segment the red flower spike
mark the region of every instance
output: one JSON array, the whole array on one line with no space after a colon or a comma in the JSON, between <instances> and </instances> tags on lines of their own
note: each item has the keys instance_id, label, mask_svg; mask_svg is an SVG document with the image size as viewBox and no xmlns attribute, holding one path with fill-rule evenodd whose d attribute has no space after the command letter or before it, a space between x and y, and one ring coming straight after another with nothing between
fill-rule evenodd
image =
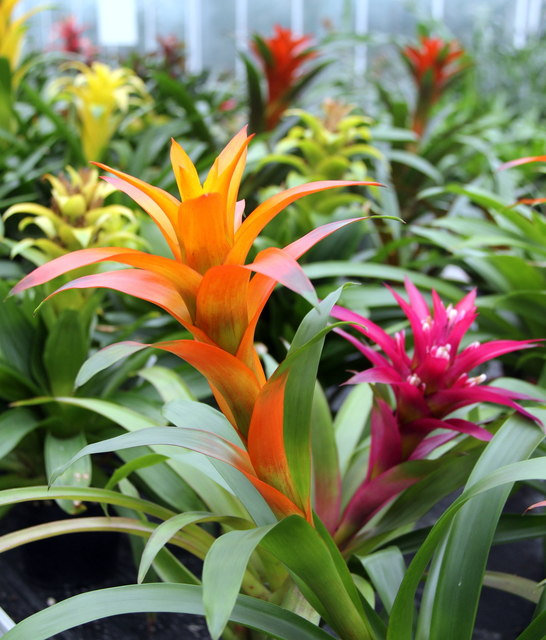
<instances>
[{"instance_id":1,"label":"red flower spike","mask_svg":"<svg viewBox=\"0 0 546 640\"><path fill-rule=\"evenodd\" d=\"M271 130L277 125L283 113L290 105L292 92L296 84L303 76L301 68L306 62L316 57L317 51L311 47L312 40L310 36L295 37L290 29L275 25L275 36L265 39L256 36L252 45L253 51L259 59L266 75L268 91L265 118L265 130Z\"/></svg>"},{"instance_id":2,"label":"red flower spike","mask_svg":"<svg viewBox=\"0 0 546 640\"><path fill-rule=\"evenodd\" d=\"M417 99L413 119L412 128L417 135L421 136L426 126L431 108L439 99L449 83L458 75L466 69L467 65L460 60L464 55L464 51L455 40L445 41L437 37L421 36L419 46L405 46L400 53L407 64L417 89Z\"/></svg>"}]
</instances>

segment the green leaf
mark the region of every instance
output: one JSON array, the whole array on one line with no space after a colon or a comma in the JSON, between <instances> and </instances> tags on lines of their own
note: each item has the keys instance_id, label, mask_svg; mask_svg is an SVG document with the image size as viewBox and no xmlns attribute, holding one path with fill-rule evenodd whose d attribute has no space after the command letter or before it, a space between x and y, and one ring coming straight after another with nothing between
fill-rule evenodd
<instances>
[{"instance_id":1,"label":"green leaf","mask_svg":"<svg viewBox=\"0 0 546 640\"><path fill-rule=\"evenodd\" d=\"M51 478L51 483L72 464L84 456L93 454L110 452L128 448L144 446L159 445L187 448L200 452L227 462L235 467L246 466L246 460L234 446L212 433L201 430L157 426L157 427L141 429L86 446L77 453L64 465L56 469Z\"/></svg>"},{"instance_id":2,"label":"green leaf","mask_svg":"<svg viewBox=\"0 0 546 640\"><path fill-rule=\"evenodd\" d=\"M4 636L3 640L46 640L54 635L81 624L113 615L143 612L167 612L203 615L202 590L199 586L192 585L154 584L145 584L110 588L78 595L51 606L19 623ZM300 617L275 605L245 596L239 596L231 617L234 622L262 632L280 640L331 640L331 636L324 631Z\"/></svg>"},{"instance_id":3,"label":"green leaf","mask_svg":"<svg viewBox=\"0 0 546 640\"><path fill-rule=\"evenodd\" d=\"M103 489L109 490L113 489L120 481L126 478L135 471L159 464L167 459L167 457L163 455L151 453L133 459L117 468L108 480Z\"/></svg>"},{"instance_id":4,"label":"green leaf","mask_svg":"<svg viewBox=\"0 0 546 640\"><path fill-rule=\"evenodd\" d=\"M289 371L284 396L284 447L292 479L304 505L311 490L311 469L310 420L317 372L331 310L338 300L342 287L328 296L305 316L294 337L286 358L279 366L273 377L283 375L285 371Z\"/></svg>"},{"instance_id":5,"label":"green leaf","mask_svg":"<svg viewBox=\"0 0 546 640\"><path fill-rule=\"evenodd\" d=\"M49 332L44 349L43 360L48 376L52 395L71 395L74 388L74 380L88 352L89 338L80 320L81 314L73 309L64 309L59 315L55 323Z\"/></svg>"},{"instance_id":6,"label":"green leaf","mask_svg":"<svg viewBox=\"0 0 546 640\"><path fill-rule=\"evenodd\" d=\"M203 601L208 628L213 640L218 640L231 616L242 582L244 573L251 555L256 547L277 523L245 531L232 531L223 535L214 542L205 559L203 570Z\"/></svg>"},{"instance_id":7,"label":"green leaf","mask_svg":"<svg viewBox=\"0 0 546 640\"><path fill-rule=\"evenodd\" d=\"M122 517L80 517L49 522L19 530L0 536L0 552L7 551L22 545L46 538L73 533L96 531L118 531L148 538L156 528L154 524L135 519ZM193 548L189 539L178 536L172 543L187 550Z\"/></svg>"},{"instance_id":8,"label":"green leaf","mask_svg":"<svg viewBox=\"0 0 546 640\"><path fill-rule=\"evenodd\" d=\"M546 478L546 460L541 458L514 463L499 468L473 483L446 511L433 527L426 541L420 548L407 570L406 574L394 603L389 623L388 640L410 640L412 636L413 608L415 593L423 572L435 550L442 541L458 511L473 497L492 489L517 481L541 478ZM516 414L509 419L488 446L496 449L496 441L506 442L508 435L519 429L527 435L534 431L535 446L541 441L542 435L534 424ZM546 416L546 410L534 410L542 421ZM489 462L489 452L485 459ZM454 605L450 601L449 608ZM526 443L528 438L522 438ZM460 617L457 624L461 622Z\"/></svg>"},{"instance_id":9,"label":"green leaf","mask_svg":"<svg viewBox=\"0 0 546 640\"><path fill-rule=\"evenodd\" d=\"M511 489L511 484L506 484L485 495L475 497L471 503L464 506L454 519L441 552L437 553L431 567L431 574L437 574L437 579L427 581L423 602L426 603L419 619L419 624L429 630L430 638L442 637L448 640L471 640L487 558L500 514ZM534 423L523 421L509 421L495 436L485 449L468 480L466 487L471 488L475 483L503 465L529 457L541 440L543 435Z\"/></svg>"},{"instance_id":10,"label":"green leaf","mask_svg":"<svg viewBox=\"0 0 546 640\"><path fill-rule=\"evenodd\" d=\"M99 414L128 430L138 430L144 428L155 426L160 426L162 423L147 417L137 412L112 402L93 398L59 397L40 397L29 400L16 403L17 406L30 406L37 405L49 402L57 402L90 410Z\"/></svg>"},{"instance_id":11,"label":"green leaf","mask_svg":"<svg viewBox=\"0 0 546 640\"><path fill-rule=\"evenodd\" d=\"M155 366L139 370L138 375L152 384L159 394L163 402L166 403L179 399L195 400L195 399L183 379L174 371L165 367Z\"/></svg>"},{"instance_id":12,"label":"green leaf","mask_svg":"<svg viewBox=\"0 0 546 640\"><path fill-rule=\"evenodd\" d=\"M501 572L491 571L486 571L484 577L483 584L488 587L497 589L520 597L536 604L539 602L544 586L531 580L515 575Z\"/></svg>"},{"instance_id":13,"label":"green leaf","mask_svg":"<svg viewBox=\"0 0 546 640\"><path fill-rule=\"evenodd\" d=\"M97 502L121 506L148 514L164 520L174 516L175 512L152 502L123 495L118 492L89 487L57 487L35 486L17 488L0 491L0 506L9 505L27 501L61 499Z\"/></svg>"},{"instance_id":14,"label":"green leaf","mask_svg":"<svg viewBox=\"0 0 546 640\"><path fill-rule=\"evenodd\" d=\"M389 547L367 556L357 556L370 578L377 591L385 610L390 613L397 593L406 571L406 567L402 553L397 547Z\"/></svg>"},{"instance_id":15,"label":"green leaf","mask_svg":"<svg viewBox=\"0 0 546 640\"><path fill-rule=\"evenodd\" d=\"M177 532L189 525L204 522L221 522L237 528L247 529L252 526L249 521L231 516L226 516L216 515L209 512L188 512L177 515L162 523L157 527L148 541L142 555L138 573L138 583L142 582L145 576L161 548L165 546Z\"/></svg>"},{"instance_id":16,"label":"green leaf","mask_svg":"<svg viewBox=\"0 0 546 640\"><path fill-rule=\"evenodd\" d=\"M184 109L192 127L193 135L204 141L211 146L215 147L215 142L209 128L196 105L194 99L187 90L183 83L172 78L166 72L160 72L152 74L156 80L161 91L176 100L180 106Z\"/></svg>"},{"instance_id":17,"label":"green leaf","mask_svg":"<svg viewBox=\"0 0 546 640\"><path fill-rule=\"evenodd\" d=\"M400 163L416 170L430 178L436 183L441 183L443 180L442 175L435 166L422 157L412 153L400 150L390 150L387 155L390 161Z\"/></svg>"},{"instance_id":18,"label":"green leaf","mask_svg":"<svg viewBox=\"0 0 546 640\"><path fill-rule=\"evenodd\" d=\"M344 475L348 467L351 458L361 438L369 416L372 406L373 395L369 384L364 383L353 386L343 402L336 416L334 424L335 434L340 466L341 474Z\"/></svg>"},{"instance_id":19,"label":"green leaf","mask_svg":"<svg viewBox=\"0 0 546 640\"><path fill-rule=\"evenodd\" d=\"M406 275L417 287L431 290L435 289L438 294L451 300L458 301L461 297L461 290L442 279L427 276L415 271L383 264L363 263L355 263L347 261L326 261L303 266L305 273L312 279L337 277L348 278L356 277L367 278L374 278L385 281L403 282Z\"/></svg>"},{"instance_id":20,"label":"green leaf","mask_svg":"<svg viewBox=\"0 0 546 640\"><path fill-rule=\"evenodd\" d=\"M317 531L300 516L290 516L275 524L246 531L232 531L215 541L205 560L203 575L205 608L210 631L214 638L218 638L229 616L229 612L241 585L243 573L252 552L260 543L288 568L297 578L297 585L315 609L347 640L363 640L373 637L366 622L358 594L344 561L336 547L329 546Z\"/></svg>"},{"instance_id":21,"label":"green leaf","mask_svg":"<svg viewBox=\"0 0 546 640\"><path fill-rule=\"evenodd\" d=\"M41 98L40 94L36 91L28 84L24 82L21 85L21 89L24 96L37 110L51 121L55 128L56 132L60 138L66 141L72 153L72 161L79 166L85 166L86 160L83 153L83 148L81 143L75 133L67 124L65 118L55 112L53 108Z\"/></svg>"},{"instance_id":22,"label":"green leaf","mask_svg":"<svg viewBox=\"0 0 546 640\"><path fill-rule=\"evenodd\" d=\"M263 131L264 127L264 101L262 96L261 81L261 74L247 55L240 53L241 57L245 66L247 81L249 107L250 111L248 120L250 133L259 133Z\"/></svg>"},{"instance_id":23,"label":"green leaf","mask_svg":"<svg viewBox=\"0 0 546 640\"><path fill-rule=\"evenodd\" d=\"M188 469L187 474L179 473L179 469L182 465L169 460L167 464L156 464L152 466L137 464L133 470L147 486L147 491L160 502L164 502L177 511L199 510L203 508L203 504L196 494L194 487L199 487L207 496L206 484L203 480L203 475L193 468ZM167 461L167 456L161 453L157 453L146 447L138 447L117 452L126 464L119 469L128 471L134 461L146 459L151 460L160 458ZM194 482L189 485L186 475Z\"/></svg>"},{"instance_id":24,"label":"green leaf","mask_svg":"<svg viewBox=\"0 0 546 640\"><path fill-rule=\"evenodd\" d=\"M75 386L80 387L95 375L105 369L116 363L116 362L144 349L147 346L134 342L127 341L110 345L96 352L83 363L76 377Z\"/></svg>"},{"instance_id":25,"label":"green leaf","mask_svg":"<svg viewBox=\"0 0 546 640\"><path fill-rule=\"evenodd\" d=\"M84 433L80 432L70 437L58 438L48 431L44 444L44 453L46 473L49 477L55 469L63 465L82 449L87 443ZM77 487L86 487L90 486L92 469L90 456L83 456L70 466L60 475L56 477L55 484L59 485ZM78 514L82 510L80 501L56 500L60 507L69 514Z\"/></svg>"},{"instance_id":26,"label":"green leaf","mask_svg":"<svg viewBox=\"0 0 546 640\"><path fill-rule=\"evenodd\" d=\"M0 459L4 458L7 454L11 452L24 437L39 426L39 422L33 414L26 409L20 408L16 408L5 411L0 417Z\"/></svg>"},{"instance_id":27,"label":"green leaf","mask_svg":"<svg viewBox=\"0 0 546 640\"><path fill-rule=\"evenodd\" d=\"M31 359L33 340L36 329L25 312L23 305L14 297L10 297L2 302L2 313L0 313L0 352L3 360L25 376L30 377L29 363Z\"/></svg>"}]
</instances>

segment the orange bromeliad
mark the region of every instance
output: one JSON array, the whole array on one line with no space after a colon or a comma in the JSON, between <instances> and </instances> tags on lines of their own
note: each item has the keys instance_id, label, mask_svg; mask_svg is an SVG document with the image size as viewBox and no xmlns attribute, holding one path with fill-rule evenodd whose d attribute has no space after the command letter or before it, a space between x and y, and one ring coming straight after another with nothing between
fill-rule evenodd
<instances>
[{"instance_id":1,"label":"orange bromeliad","mask_svg":"<svg viewBox=\"0 0 546 640\"><path fill-rule=\"evenodd\" d=\"M293 483L283 446L283 401L286 376L281 375L267 382L253 343L257 321L274 287L279 282L312 300L316 300L313 287L296 260L321 239L353 220L344 220L323 225L283 249L269 248L259 252L251 264L244 263L256 237L281 210L302 196L336 187L360 184L379 184L341 181L321 181L298 186L278 193L261 204L243 220L244 202L236 199L245 164L249 138L245 128L235 135L215 161L203 185L190 158L176 142L172 143L171 160L181 200L160 189L119 171L99 165L114 175L104 179L128 195L149 214L161 231L174 255L171 259L121 247L83 249L60 257L34 270L14 287L12 294L46 282L68 271L101 262L116 262L134 268L98 273L80 277L57 289L52 295L67 289L84 288L108 288L146 300L164 309L194 336L194 340L179 340L152 345L182 357L205 375L221 410L237 430L249 452L234 447L231 463L248 476L277 514L299 513L310 518L309 496L300 496Z\"/></svg>"}]
</instances>

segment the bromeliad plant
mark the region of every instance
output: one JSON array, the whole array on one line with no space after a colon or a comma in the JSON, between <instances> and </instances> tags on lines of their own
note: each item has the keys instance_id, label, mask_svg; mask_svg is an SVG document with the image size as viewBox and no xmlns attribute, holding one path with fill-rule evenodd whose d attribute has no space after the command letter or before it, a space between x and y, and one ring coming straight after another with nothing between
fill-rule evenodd
<instances>
[{"instance_id":1,"label":"bromeliad plant","mask_svg":"<svg viewBox=\"0 0 546 640\"><path fill-rule=\"evenodd\" d=\"M21 60L22 49L24 36L27 28L26 21L33 15L43 9L39 7L27 12L16 19L12 18L16 6L20 0L2 0L0 7L0 59L5 58L8 62L8 66L13 76L13 86L17 86L26 68L18 66Z\"/></svg>"},{"instance_id":2,"label":"bromeliad plant","mask_svg":"<svg viewBox=\"0 0 546 640\"><path fill-rule=\"evenodd\" d=\"M254 332L260 315L276 283L280 282L311 300L315 300L314 290L296 260L319 240L355 220L345 220L324 225L282 249L272 247L259 252L251 264L244 264L254 241L265 225L289 204L307 194L357 183L337 181L324 181L297 186L273 196L244 219L244 201L237 202L237 191L243 172L249 139L243 129L232 140L220 155L202 185L192 162L180 146L173 141L171 159L182 201L163 191L118 171L104 167L116 176L104 178L112 185L127 193L155 220L172 252L174 258L165 258L121 247L83 249L60 257L38 268L18 283L13 293L44 283L71 270L107 261L116 262L136 268L88 275L64 285L54 293L69 289L110 288L149 301L170 313L196 339L161 343L154 345L186 359L207 377L218 404L245 442L249 438L253 419L259 426L255 430L264 431L263 417L255 418L253 412L267 380L254 347ZM290 489L288 502L277 486L284 488L285 479L275 480L277 474L254 477L245 466L245 470L281 513L304 513L310 518L308 497L302 498ZM282 393L285 380L278 382L278 393ZM265 484L263 479L273 481L272 486ZM133 352L136 345L128 345Z\"/></svg>"},{"instance_id":3,"label":"bromeliad plant","mask_svg":"<svg viewBox=\"0 0 546 640\"><path fill-rule=\"evenodd\" d=\"M98 170L91 168L76 170L70 166L66 166L66 174L55 175L47 174L43 177L51 186L51 200L50 207L28 202L14 205L6 210L3 217L5 221L15 214L25 214L18 224L18 230L23 233L30 226L35 226L42 232L44 237L38 238L27 235L18 241L5 240L10 246L12 257L22 254L37 265L66 253L83 248L106 246L113 243L134 248L145 243L137 234L138 225L135 213L127 207L117 204L106 205L105 200L114 192L115 188L99 180Z\"/></svg>"},{"instance_id":4,"label":"bromeliad plant","mask_svg":"<svg viewBox=\"0 0 546 640\"><path fill-rule=\"evenodd\" d=\"M257 133L273 130L278 124L285 110L291 106L294 101L304 89L329 63L328 61L317 64L305 70L301 68L318 56L318 49L312 46L312 38L306 35L297 38L290 29L275 25L275 36L265 39L256 33L253 38L252 47L266 76L267 90L262 90L261 73L247 56L243 56L247 73L250 114L249 123L250 130Z\"/></svg>"},{"instance_id":5,"label":"bromeliad plant","mask_svg":"<svg viewBox=\"0 0 546 640\"><path fill-rule=\"evenodd\" d=\"M456 40L446 41L439 37L430 37L422 34L418 46L408 45L402 49L401 54L410 71L417 92L411 127L417 136L421 137L425 130L433 107L438 101L450 83L466 69L468 65L463 62L465 53Z\"/></svg>"},{"instance_id":6,"label":"bromeliad plant","mask_svg":"<svg viewBox=\"0 0 546 640\"><path fill-rule=\"evenodd\" d=\"M86 27L78 25L75 16L71 15L57 22L54 26L54 32L57 38L61 43L52 45L65 53L81 55L88 65L97 52L96 48L87 37L82 37L82 34L86 31Z\"/></svg>"},{"instance_id":7,"label":"bromeliad plant","mask_svg":"<svg viewBox=\"0 0 546 640\"><path fill-rule=\"evenodd\" d=\"M433 289L433 312L414 285L406 278L405 285L409 302L391 290L392 294L408 319L413 340L413 354L408 353L405 332L401 331L391 336L375 323L345 308L337 307L332 311L334 317L351 323L355 329L379 346L383 354L344 331L338 330L373 364L371 368L355 374L348 382L352 384L372 383L374 387L374 404L371 416L370 452L365 479L348 502L335 533L335 540L343 547L356 547L371 534L361 530L370 519L404 489L419 481L419 473L404 470L406 461L422 460L438 448L463 433L483 441L491 440L492 432L461 415L459 410L470 405L486 402L508 406L527 418L534 419L516 400L529 398L513 391L484 384L487 374L469 375L474 369L501 355L536 346L538 341L498 340L484 343L472 342L461 350L461 342L476 319L475 291L471 292L455 305L445 306ZM388 388L392 391L392 396L385 392Z\"/></svg>"},{"instance_id":8,"label":"bromeliad plant","mask_svg":"<svg viewBox=\"0 0 546 640\"><path fill-rule=\"evenodd\" d=\"M104 63L94 62L89 66L77 61L66 64L64 68L76 70L76 75L66 75L54 80L50 87L50 93L58 99L64 99L75 108L77 127L81 136L84 157L88 160L100 160L113 135L119 128L123 119L132 107L142 107L150 104L151 99L141 79L128 68L112 69Z\"/></svg>"}]
</instances>

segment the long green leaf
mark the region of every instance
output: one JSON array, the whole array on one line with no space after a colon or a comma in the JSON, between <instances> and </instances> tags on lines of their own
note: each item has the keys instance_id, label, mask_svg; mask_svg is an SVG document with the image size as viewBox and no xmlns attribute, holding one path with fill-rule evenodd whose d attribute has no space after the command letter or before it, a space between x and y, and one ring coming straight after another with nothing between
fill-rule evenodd
<instances>
[{"instance_id":1,"label":"long green leaf","mask_svg":"<svg viewBox=\"0 0 546 640\"><path fill-rule=\"evenodd\" d=\"M17 446L18 443L29 433L39 426L38 420L29 410L22 408L16 408L5 411L0 417L0 460L4 457Z\"/></svg>"},{"instance_id":2,"label":"long green leaf","mask_svg":"<svg viewBox=\"0 0 546 640\"><path fill-rule=\"evenodd\" d=\"M289 370L284 399L284 447L291 475L304 505L311 491L311 452L310 439L311 427L310 420L317 372L331 310L341 294L342 287L328 296L305 316L294 337L286 358L280 365L273 377L280 375Z\"/></svg>"},{"instance_id":3,"label":"long green leaf","mask_svg":"<svg viewBox=\"0 0 546 640\"><path fill-rule=\"evenodd\" d=\"M389 547L380 551L367 556L358 556L359 559L375 587L386 611L390 613L397 593L405 573L406 567L402 553L397 547Z\"/></svg>"},{"instance_id":4,"label":"long green leaf","mask_svg":"<svg viewBox=\"0 0 546 640\"><path fill-rule=\"evenodd\" d=\"M46 640L52 636L81 624L113 615L143 612L165 612L203 615L202 590L197 585L146 584L110 588L78 595L56 604L34 615L19 623L4 636L3 640ZM275 605L245 596L239 596L231 616L232 621L267 634L279 640L331 640L331 636L324 631L300 617Z\"/></svg>"},{"instance_id":5,"label":"long green leaf","mask_svg":"<svg viewBox=\"0 0 546 640\"><path fill-rule=\"evenodd\" d=\"M225 534L215 541L205 559L203 570L203 601L209 632L214 640L218 640L231 616L243 579L244 574L251 555L256 547L263 539L276 525L276 523L263 527L242 531L232 531Z\"/></svg>"},{"instance_id":6,"label":"long green leaf","mask_svg":"<svg viewBox=\"0 0 546 640\"><path fill-rule=\"evenodd\" d=\"M121 506L148 514L164 520L174 516L175 512L149 501L126 496L118 492L89 487L60 487L34 486L9 489L0 492L0 506L9 505L27 501L61 499L97 502Z\"/></svg>"},{"instance_id":7,"label":"long green leaf","mask_svg":"<svg viewBox=\"0 0 546 640\"><path fill-rule=\"evenodd\" d=\"M117 517L96 517L81 517L65 520L54 521L22 529L0 536L0 553L35 541L60 535L94 531L117 531L149 538L154 531L155 525L131 518ZM172 537L172 543L186 550L200 552L195 547L192 539L182 534Z\"/></svg>"},{"instance_id":8,"label":"long green leaf","mask_svg":"<svg viewBox=\"0 0 546 640\"><path fill-rule=\"evenodd\" d=\"M446 640L471 640L487 558L501 512L511 488L511 484L506 484L482 496L475 497L471 503L464 506L454 519L442 553L437 554L431 566L431 573L437 572L438 579L427 581L420 618L422 638L442 637ZM510 420L497 434L484 451L468 480L467 488L471 487L479 480L502 465L528 458L544 436L536 426L528 421Z\"/></svg>"},{"instance_id":9,"label":"long green leaf","mask_svg":"<svg viewBox=\"0 0 546 640\"><path fill-rule=\"evenodd\" d=\"M191 524L205 522L221 522L237 528L247 529L252 524L245 520L228 516L221 516L206 512L189 512L187 513L179 514L160 524L154 531L147 543L141 558L138 574L138 582L142 582L146 574L160 550L173 538L178 531Z\"/></svg>"},{"instance_id":10,"label":"long green leaf","mask_svg":"<svg viewBox=\"0 0 546 640\"><path fill-rule=\"evenodd\" d=\"M441 543L455 516L462 506L475 496L495 488L518 481L541 478L546 479L546 459L539 458L510 464L490 473L486 477L479 480L466 490L446 511L433 527L426 541L420 548L409 567L400 588L392 609L387 636L388 640L411 640L413 623L413 606L415 593L424 571L437 546ZM502 430L510 430L518 425L523 426L525 431L528 427L528 421L517 415L509 419ZM546 410L534 410L543 421L546 416ZM537 430L536 435L537 445L542 436Z\"/></svg>"},{"instance_id":11,"label":"long green leaf","mask_svg":"<svg viewBox=\"0 0 546 640\"><path fill-rule=\"evenodd\" d=\"M53 327L49 330L43 353L43 360L49 380L49 384L52 395L62 396L71 394L74 387L74 381L77 373L85 359L88 352L89 340L87 332L82 324L80 313L73 309L64 309L59 315Z\"/></svg>"},{"instance_id":12,"label":"long green leaf","mask_svg":"<svg viewBox=\"0 0 546 640\"><path fill-rule=\"evenodd\" d=\"M209 627L214 638L219 636L228 618L230 609L242 582L242 575L252 551L260 543L288 568L297 578L297 584L312 605L345 640L363 640L373 637L364 616L360 600L345 563L336 548L337 563L332 555L334 551L322 538L316 529L299 516L291 516L275 524L246 531L232 531L218 539L213 545L205 561L203 577L206 608Z\"/></svg>"},{"instance_id":13,"label":"long green leaf","mask_svg":"<svg viewBox=\"0 0 546 640\"><path fill-rule=\"evenodd\" d=\"M403 282L406 275L418 287L430 290L434 289L441 295L453 300L459 300L461 296L460 289L439 278L430 277L417 272L402 268L383 264L365 263L357 263L346 261L328 261L315 263L304 266L304 271L311 279L341 277L345 279L353 277L374 278L385 281Z\"/></svg>"}]
</instances>

